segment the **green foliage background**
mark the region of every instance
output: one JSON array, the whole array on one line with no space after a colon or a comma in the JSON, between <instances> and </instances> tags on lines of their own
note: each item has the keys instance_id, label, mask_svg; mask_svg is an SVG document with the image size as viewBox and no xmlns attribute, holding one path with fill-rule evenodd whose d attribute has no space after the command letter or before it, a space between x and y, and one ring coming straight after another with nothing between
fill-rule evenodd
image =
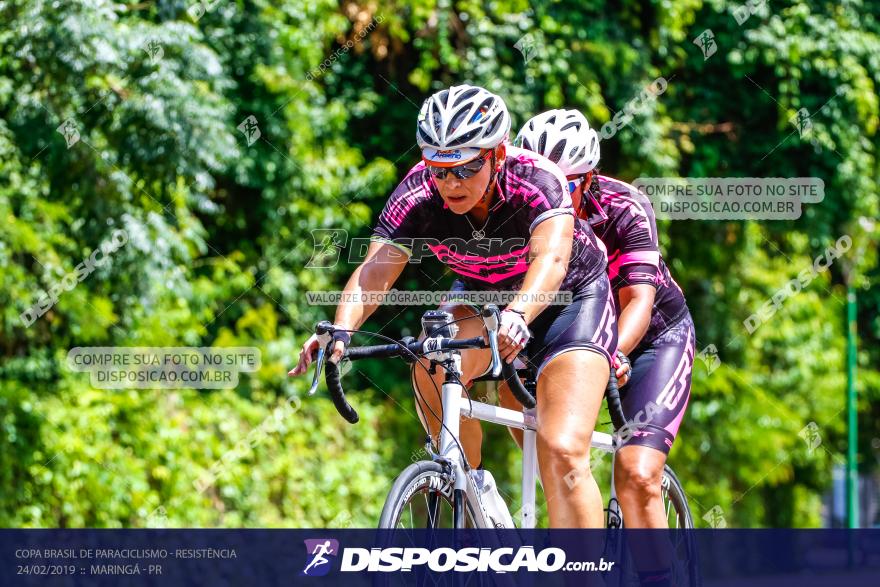
<instances>
[{"instance_id":1,"label":"green foliage background","mask_svg":"<svg viewBox=\"0 0 880 587\"><path fill-rule=\"evenodd\" d=\"M422 439L403 364L358 364L345 379L363 419L357 427L344 424L323 396L305 397L306 382L285 377L309 329L330 310L305 304L304 291L338 289L353 266L342 262L331 271L304 268L313 254L312 229L343 228L352 237L365 237L396 179L418 159L413 128L418 106L428 94L452 83L479 83L506 97L517 126L547 107L579 107L599 128L658 75L669 80L668 89L603 146L602 170L628 181L640 176L754 177L821 177L827 196L796 221L751 222L683 221L661 223L662 247L696 319L699 349L715 344L721 363L712 373L697 360L691 405L670 460L687 488L697 520L719 505L729 526L813 526L820 523L821 499L844 452L845 278L850 275L859 295L860 467L866 475L878 469L880 294L877 283L880 4L856 0L763 3L741 26L733 14L745 6L718 0L520 1L431 0L386 2L261 0L88 2L0 1L0 527L373 526L393 476L418 454ZM65 365L66 352L75 346L256 346L263 366L233 390L99 391ZM854 248L750 336L742 321L842 235L851 235ZM18 316L120 227L130 241L29 328ZM505 431L488 433L483 457L505 491L516 499L518 455ZM366 324L391 336L412 333L424 308L387 307ZM435 263L409 267L397 287L427 289L450 281ZM228 466L206 491L193 487L226 454ZM790 121L801 107L811 112L812 130L802 139ZM237 126L254 115L262 136L249 147ZM799 432L812 421L819 427L822 446L811 452ZM718 52L706 59L694 40L709 28ZM81 136L69 149L58 127L70 118ZM515 46L524 39L534 50L528 61Z\"/></svg>"}]
</instances>

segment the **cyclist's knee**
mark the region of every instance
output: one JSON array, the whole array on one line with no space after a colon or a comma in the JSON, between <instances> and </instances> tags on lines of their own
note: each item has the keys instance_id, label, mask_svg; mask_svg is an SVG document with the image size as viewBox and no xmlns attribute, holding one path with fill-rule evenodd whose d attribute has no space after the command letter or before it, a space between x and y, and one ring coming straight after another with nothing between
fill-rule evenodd
<instances>
[{"instance_id":1,"label":"cyclist's knee","mask_svg":"<svg viewBox=\"0 0 880 587\"><path fill-rule=\"evenodd\" d=\"M544 433L539 429L537 437L537 446L540 456L554 476L558 478L577 472L578 476L591 476L589 461L589 441L585 442L577 435L573 435L551 431Z\"/></svg>"},{"instance_id":2,"label":"cyclist's knee","mask_svg":"<svg viewBox=\"0 0 880 587\"><path fill-rule=\"evenodd\" d=\"M642 460L616 460L615 467L615 483L618 494L624 496L630 496L641 501L647 501L661 497L661 489L663 468L662 464L658 467L649 465Z\"/></svg>"}]
</instances>

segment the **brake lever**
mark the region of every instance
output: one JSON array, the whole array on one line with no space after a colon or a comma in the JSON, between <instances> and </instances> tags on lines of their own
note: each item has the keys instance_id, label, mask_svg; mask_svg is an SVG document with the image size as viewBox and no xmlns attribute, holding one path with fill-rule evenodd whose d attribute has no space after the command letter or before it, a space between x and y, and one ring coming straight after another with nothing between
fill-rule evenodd
<instances>
[{"instance_id":1,"label":"brake lever","mask_svg":"<svg viewBox=\"0 0 880 587\"><path fill-rule=\"evenodd\" d=\"M319 344L314 376L311 386L308 391L308 395L314 395L317 390L320 381L327 350L332 341L332 335L333 325L328 321L321 321L316 325L315 330Z\"/></svg>"},{"instance_id":2,"label":"brake lever","mask_svg":"<svg viewBox=\"0 0 880 587\"><path fill-rule=\"evenodd\" d=\"M500 312L498 307L493 304L487 304L481 312L487 331L492 360L491 367L491 376L495 378L499 377L502 367L501 361L498 349L498 332L500 321Z\"/></svg>"}]
</instances>

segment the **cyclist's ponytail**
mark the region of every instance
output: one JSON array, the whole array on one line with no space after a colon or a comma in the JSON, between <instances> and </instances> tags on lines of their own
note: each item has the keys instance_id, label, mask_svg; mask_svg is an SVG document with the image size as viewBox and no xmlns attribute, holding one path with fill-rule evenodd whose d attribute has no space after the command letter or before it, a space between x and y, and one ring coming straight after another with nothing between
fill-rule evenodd
<instances>
[{"instance_id":1,"label":"cyclist's ponytail","mask_svg":"<svg viewBox=\"0 0 880 587\"><path fill-rule=\"evenodd\" d=\"M600 168L597 166L591 170L591 182L588 188L590 194L598 201L601 194L601 188L599 184L598 175L599 177Z\"/></svg>"}]
</instances>

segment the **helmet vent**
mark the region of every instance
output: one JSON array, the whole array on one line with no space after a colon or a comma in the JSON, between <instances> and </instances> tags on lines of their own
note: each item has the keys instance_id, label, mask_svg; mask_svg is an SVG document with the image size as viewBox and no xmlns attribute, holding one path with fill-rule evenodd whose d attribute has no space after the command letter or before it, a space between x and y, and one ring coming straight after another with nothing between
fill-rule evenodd
<instances>
[{"instance_id":1,"label":"helmet vent","mask_svg":"<svg viewBox=\"0 0 880 587\"><path fill-rule=\"evenodd\" d=\"M469 142L473 139L480 133L482 129L478 128L470 131L466 133L457 139L449 143L449 147L456 147L467 144Z\"/></svg>"},{"instance_id":2,"label":"helmet vent","mask_svg":"<svg viewBox=\"0 0 880 587\"><path fill-rule=\"evenodd\" d=\"M565 149L566 142L564 139L557 144L546 156L547 158L556 163L558 163L562 157Z\"/></svg>"},{"instance_id":3,"label":"helmet vent","mask_svg":"<svg viewBox=\"0 0 880 587\"><path fill-rule=\"evenodd\" d=\"M476 95L480 91L476 88L473 88L459 94L452 105L452 107L458 106L458 105Z\"/></svg>"},{"instance_id":4,"label":"helmet vent","mask_svg":"<svg viewBox=\"0 0 880 587\"><path fill-rule=\"evenodd\" d=\"M470 110L470 106L466 105L460 108L451 118L447 130L447 135L451 135L463 122Z\"/></svg>"},{"instance_id":5,"label":"helmet vent","mask_svg":"<svg viewBox=\"0 0 880 587\"><path fill-rule=\"evenodd\" d=\"M448 89L440 92L438 96L436 101L448 107L449 91Z\"/></svg>"},{"instance_id":6,"label":"helmet vent","mask_svg":"<svg viewBox=\"0 0 880 587\"><path fill-rule=\"evenodd\" d=\"M502 122L504 117L500 114L495 116L495 117L489 125L488 130L487 128L486 134L493 134Z\"/></svg>"}]
</instances>

